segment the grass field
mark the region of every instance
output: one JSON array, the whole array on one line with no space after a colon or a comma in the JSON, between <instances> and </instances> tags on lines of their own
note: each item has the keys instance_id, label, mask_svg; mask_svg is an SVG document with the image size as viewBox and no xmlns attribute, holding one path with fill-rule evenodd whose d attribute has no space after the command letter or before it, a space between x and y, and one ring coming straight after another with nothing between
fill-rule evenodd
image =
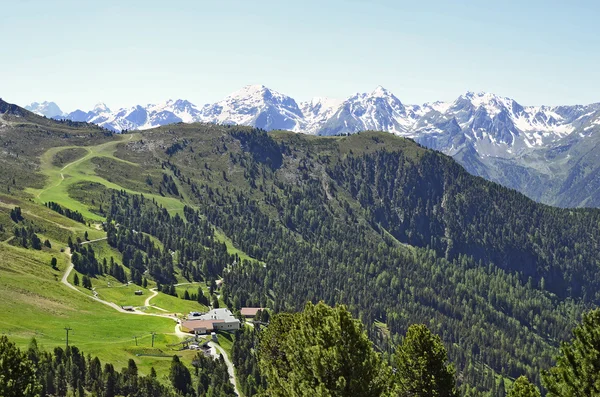
<instances>
[{"instance_id":1,"label":"grass field","mask_svg":"<svg viewBox=\"0 0 600 397\"><path fill-rule=\"evenodd\" d=\"M43 189L26 188L26 191L34 196L35 201L42 204L51 201L56 202L70 209L79 211L87 219L99 221L104 220L101 216L90 211L87 206L69 196L68 191L70 186L80 182L93 182L101 184L108 188L127 191L131 193L139 193L128 188L109 181L97 175L95 171L96 166L91 160L99 158L107 158L114 162L118 162L129 168L138 168L142 172L139 165L113 156L118 145L130 140L139 139L140 134L131 134L121 136L113 141L94 146L82 147L67 146L51 148L41 156L40 161L41 173L47 177L47 183ZM147 197L155 200L169 211L174 213L183 211L184 203L175 198L146 193ZM61 167L57 167L55 158L63 151L73 149L86 150L87 154Z\"/></svg>"},{"instance_id":2,"label":"grass field","mask_svg":"<svg viewBox=\"0 0 600 397\"><path fill-rule=\"evenodd\" d=\"M50 349L56 346L64 345L66 337L65 327L70 327L69 342L81 348L87 353L98 356L103 360L113 362L116 367L125 366L129 358L134 358L143 372L148 373L150 366L155 366L157 371L165 375L169 363L145 358L141 360L126 351L135 345L134 337L138 335L138 343L151 344L150 333L155 332L159 335L154 345L163 346L177 339L174 333L174 321L157 317L121 314L104 305L84 297L60 283L62 272L67 266L67 256L56 250L48 252L35 251L0 243L0 309L3 314L0 320L0 333L7 335L20 346L26 346L32 337L36 338L41 346ZM59 258L59 271L53 271L49 264L52 256Z\"/></svg>"},{"instance_id":3,"label":"grass field","mask_svg":"<svg viewBox=\"0 0 600 397\"><path fill-rule=\"evenodd\" d=\"M118 368L126 366L128 358L134 358L141 372L147 374L152 366L157 370L159 377L166 377L173 352L167 345L181 340L175 333L175 322L166 318L148 316L124 314L75 292L59 282L68 264L68 257L62 250L68 237L81 237L87 231L90 239L105 237L104 231L71 220L37 203L12 197L0 195L0 219L5 231L4 237L12 235L12 222L9 216L10 210L16 206L21 207L24 218L42 232L37 233L42 240L49 238L53 247L38 251L11 245L9 238L0 242L0 310L3 314L0 318L0 334L4 334L24 348L34 336L42 348L49 349L66 344L66 327L72 328L69 334L69 344L76 345L86 353L96 355L105 362L111 362ZM121 305L143 306L155 282L149 281L148 290L134 285L125 286L110 276L102 276L91 280L100 298ZM183 313L206 309L196 303L159 293L156 298L162 307L170 311ZM104 241L91 243L99 259L114 257L117 262L121 263L121 254ZM169 357L137 356L136 349L152 348L151 332L156 332L154 349ZM52 269L49 262L53 256L58 259L58 272ZM185 360L191 360L193 354L179 353ZM160 314L165 312L150 308L145 312ZM138 296L133 293L138 289L143 289L144 295ZM72 283L76 272L71 272L69 279ZM89 296L91 291L79 288Z\"/></svg>"},{"instance_id":4,"label":"grass field","mask_svg":"<svg viewBox=\"0 0 600 397\"><path fill-rule=\"evenodd\" d=\"M166 294L160 293L151 300L151 304L166 310L183 315L193 311L208 311L207 307L194 301L186 300ZM179 296L182 296L185 290L187 289L189 293L197 293L197 287L202 286L206 296L207 294L207 289L204 283L194 283L194 284L176 287L176 291Z\"/></svg>"},{"instance_id":5,"label":"grass field","mask_svg":"<svg viewBox=\"0 0 600 397\"><path fill-rule=\"evenodd\" d=\"M251 257L241 250L235 247L232 241L223 233L217 229L214 230L215 238L219 241L225 243L226 247L229 254L233 255L237 254L241 261L246 260L251 261L255 261L257 260Z\"/></svg>"}]
</instances>

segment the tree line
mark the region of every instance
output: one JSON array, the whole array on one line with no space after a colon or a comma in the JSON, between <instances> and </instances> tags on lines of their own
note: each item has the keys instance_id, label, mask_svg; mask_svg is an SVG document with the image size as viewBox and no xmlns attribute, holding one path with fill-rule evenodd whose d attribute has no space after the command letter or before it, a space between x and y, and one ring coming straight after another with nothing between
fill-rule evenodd
<instances>
[{"instance_id":1,"label":"tree line","mask_svg":"<svg viewBox=\"0 0 600 397\"><path fill-rule=\"evenodd\" d=\"M127 367L118 370L110 363L103 364L98 358L86 355L75 346L56 347L50 352L39 349L36 340L32 339L27 349L22 351L3 334L0 338L0 397L73 396L82 397L90 395L101 397L115 397L119 396L136 397L195 397L199 396L226 397L235 396L229 377L226 364L221 356L216 360L199 353L192 360L192 371L180 361L178 356L173 356L168 376L169 384L163 384L152 367L148 376L140 375L134 359L129 359Z\"/></svg>"}]
</instances>

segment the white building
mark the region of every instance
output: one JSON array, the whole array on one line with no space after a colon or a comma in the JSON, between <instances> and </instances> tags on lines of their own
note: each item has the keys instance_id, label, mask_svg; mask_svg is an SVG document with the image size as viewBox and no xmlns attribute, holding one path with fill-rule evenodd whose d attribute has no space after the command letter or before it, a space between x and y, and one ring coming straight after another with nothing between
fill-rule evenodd
<instances>
[{"instance_id":1,"label":"white building","mask_svg":"<svg viewBox=\"0 0 600 397\"><path fill-rule=\"evenodd\" d=\"M183 328L189 332L191 332L195 329L203 328L203 333L214 330L233 331L240 329L240 321L234 317L230 310L225 308L220 308L218 309L214 309L206 313L191 312L188 316L187 321L183 324ZM210 329L210 324L212 324L212 329Z\"/></svg>"}]
</instances>

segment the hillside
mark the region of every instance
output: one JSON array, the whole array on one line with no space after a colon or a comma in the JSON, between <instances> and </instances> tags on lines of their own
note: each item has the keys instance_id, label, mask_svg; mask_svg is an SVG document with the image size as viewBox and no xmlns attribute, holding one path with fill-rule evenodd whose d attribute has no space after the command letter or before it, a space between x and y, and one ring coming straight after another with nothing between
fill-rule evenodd
<instances>
[{"instance_id":1,"label":"hillside","mask_svg":"<svg viewBox=\"0 0 600 397\"><path fill-rule=\"evenodd\" d=\"M471 175L448 156L424 148L411 140L380 132L366 132L344 137L319 137L280 131L267 132L247 127L204 124L176 124L118 137L87 124L58 123L15 109L1 117L0 142L7 148L0 157L9 188L1 200L7 209L19 204L34 214L47 210L42 205L50 200L80 213L90 222L109 221L105 251L125 267L129 277L144 273L153 283L199 282L223 277L222 300L232 306L268 306L276 311L297 310L308 300L344 304L367 325L371 339L383 350L388 352L411 323L423 322L442 337L457 368L464 392L470 385L480 392L491 390L499 375L511 379L524 373L539 382L539 368L549 368L559 340L565 340L584 308L599 303L597 246L600 235L600 210L563 210L536 203L517 192ZM34 251L3 242L2 249L15 251L22 260L19 271L28 276L25 265ZM108 276L101 271L87 271L96 286ZM3 230L8 240L15 222L7 216ZM59 246L67 244L67 234L53 238ZM74 236L93 229L82 226ZM54 283L50 273L39 277Z\"/></svg>"}]
</instances>

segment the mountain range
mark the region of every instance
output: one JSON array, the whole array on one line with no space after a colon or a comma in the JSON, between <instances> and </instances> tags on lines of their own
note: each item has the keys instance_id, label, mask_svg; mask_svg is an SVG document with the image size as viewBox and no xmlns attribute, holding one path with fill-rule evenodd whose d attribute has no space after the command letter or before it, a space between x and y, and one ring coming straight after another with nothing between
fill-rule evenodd
<instances>
[{"instance_id":1,"label":"mountain range","mask_svg":"<svg viewBox=\"0 0 600 397\"><path fill-rule=\"evenodd\" d=\"M467 92L451 102L434 102L417 105L405 104L392 93L381 86L368 93L358 93L343 100L318 97L305 102L298 102L291 97L277 92L262 85L249 85L235 92L218 102L199 107L186 100L169 100L161 104L140 105L114 110L101 103L88 111L78 110L64 114L54 102L33 103L25 108L48 117L90 122L115 131L138 129L142 130L168 124L198 122L247 125L269 130L281 129L316 135L350 134L367 130L381 130L412 139L427 147L439 150L453 157L471 173L516 189L541 202L561 206L600 206L600 181L596 176L600 170L600 159L595 149L600 143L600 103L568 106L525 106L512 99L489 93Z\"/></svg>"}]
</instances>

